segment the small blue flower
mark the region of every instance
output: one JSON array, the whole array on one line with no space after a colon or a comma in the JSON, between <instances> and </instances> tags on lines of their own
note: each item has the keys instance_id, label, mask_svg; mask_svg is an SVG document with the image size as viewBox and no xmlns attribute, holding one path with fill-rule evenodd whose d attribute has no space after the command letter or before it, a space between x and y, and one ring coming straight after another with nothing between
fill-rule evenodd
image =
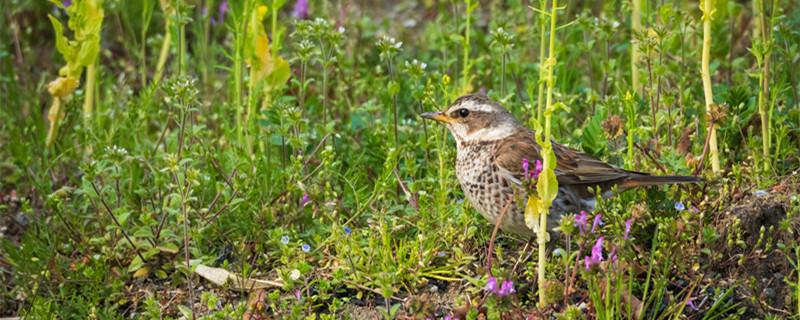
<instances>
[{"instance_id":1,"label":"small blue flower","mask_svg":"<svg viewBox=\"0 0 800 320\"><path fill-rule=\"evenodd\" d=\"M445 257L446 253L444 252L438 252L438 256L441 257Z\"/></svg>"},{"instance_id":2,"label":"small blue flower","mask_svg":"<svg viewBox=\"0 0 800 320\"><path fill-rule=\"evenodd\" d=\"M290 240L288 236L282 236L281 239L281 243L286 244L288 244L289 240Z\"/></svg>"},{"instance_id":3,"label":"small blue flower","mask_svg":"<svg viewBox=\"0 0 800 320\"><path fill-rule=\"evenodd\" d=\"M676 202L674 206L677 211L681 211L685 210L685 206L684 204L680 202Z\"/></svg>"},{"instance_id":4,"label":"small blue flower","mask_svg":"<svg viewBox=\"0 0 800 320\"><path fill-rule=\"evenodd\" d=\"M461 204L459 203L463 203L464 199L462 198L461 200L460 198L457 202L457 203Z\"/></svg>"},{"instance_id":5,"label":"small blue flower","mask_svg":"<svg viewBox=\"0 0 800 320\"><path fill-rule=\"evenodd\" d=\"M557 247L555 250L554 248L553 254L557 256L561 256L562 255L561 252Z\"/></svg>"},{"instance_id":6,"label":"small blue flower","mask_svg":"<svg viewBox=\"0 0 800 320\"><path fill-rule=\"evenodd\" d=\"M353 231L350 228L345 226L344 228L343 226L343 229L346 234L347 235L351 235L349 234Z\"/></svg>"},{"instance_id":7,"label":"small blue flower","mask_svg":"<svg viewBox=\"0 0 800 320\"><path fill-rule=\"evenodd\" d=\"M302 247L301 247L303 251L307 253L308 252L310 251L310 246L307 244L303 244Z\"/></svg>"}]
</instances>

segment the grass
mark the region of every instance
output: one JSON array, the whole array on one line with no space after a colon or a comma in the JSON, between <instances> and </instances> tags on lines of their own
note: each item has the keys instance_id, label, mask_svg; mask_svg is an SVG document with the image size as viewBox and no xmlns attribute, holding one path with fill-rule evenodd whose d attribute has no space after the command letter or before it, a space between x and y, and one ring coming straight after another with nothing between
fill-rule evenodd
<instances>
[{"instance_id":1,"label":"grass","mask_svg":"<svg viewBox=\"0 0 800 320\"><path fill-rule=\"evenodd\" d=\"M0 3L0 66L0 225L0 315L30 318L239 319L250 317L325 319L396 318L523 319L721 319L754 318L789 319L800 312L798 269L800 109L797 99L800 11L797 2L780 0L732 5L724 1L665 4L650 2L561 3L552 15L546 1L313 2L269 0L213 1L74 1L67 8L40 1L19 0ZM545 126L554 140L625 168L662 175L699 175L709 178L709 183L634 190L599 202L594 214L564 218L554 254L522 250L526 239L505 232L495 240L491 279L484 269L492 228L464 197L455 175L456 144L444 127L423 122L418 114L442 109L467 92L482 92L502 103L525 124ZM279 286L243 287L233 280L217 285L196 272L199 265L220 268L240 277L274 281ZM498 293L484 290L494 280Z\"/></svg>"}]
</instances>

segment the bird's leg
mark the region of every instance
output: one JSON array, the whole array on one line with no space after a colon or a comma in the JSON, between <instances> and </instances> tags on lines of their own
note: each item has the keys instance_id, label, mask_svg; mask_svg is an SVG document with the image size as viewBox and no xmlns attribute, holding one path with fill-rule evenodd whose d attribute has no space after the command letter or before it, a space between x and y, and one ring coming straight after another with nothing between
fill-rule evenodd
<instances>
[{"instance_id":1,"label":"bird's leg","mask_svg":"<svg viewBox=\"0 0 800 320\"><path fill-rule=\"evenodd\" d=\"M487 258L487 262L486 269L489 276L493 276L491 269L492 259L492 255L494 247L494 242L496 238L497 234L499 230L499 227L505 214L514 198L512 196L508 201L501 213L498 219L492 234L489 245Z\"/></svg>"},{"instance_id":2,"label":"bird's leg","mask_svg":"<svg viewBox=\"0 0 800 320\"><path fill-rule=\"evenodd\" d=\"M526 254L530 246L534 243L535 239L535 236L531 236L529 241L526 244L521 255L520 255L512 269L511 274L516 274L516 272L521 261L528 258L525 258L525 254Z\"/></svg>"},{"instance_id":3,"label":"bird's leg","mask_svg":"<svg viewBox=\"0 0 800 320\"><path fill-rule=\"evenodd\" d=\"M552 252L555 248L556 243L559 238L561 238L555 233L557 232L549 231L550 238L550 242L547 247L546 256L548 256L549 257Z\"/></svg>"}]
</instances>

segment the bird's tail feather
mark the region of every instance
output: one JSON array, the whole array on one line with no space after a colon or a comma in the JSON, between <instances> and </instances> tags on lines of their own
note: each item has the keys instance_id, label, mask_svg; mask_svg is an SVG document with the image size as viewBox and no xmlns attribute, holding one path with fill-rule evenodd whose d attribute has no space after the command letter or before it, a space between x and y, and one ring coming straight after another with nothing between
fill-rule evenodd
<instances>
[{"instance_id":1,"label":"bird's tail feather","mask_svg":"<svg viewBox=\"0 0 800 320\"><path fill-rule=\"evenodd\" d=\"M648 186L668 184L690 183L706 181L706 179L701 177L687 176L665 176L643 175L633 175L618 187L625 188Z\"/></svg>"}]
</instances>

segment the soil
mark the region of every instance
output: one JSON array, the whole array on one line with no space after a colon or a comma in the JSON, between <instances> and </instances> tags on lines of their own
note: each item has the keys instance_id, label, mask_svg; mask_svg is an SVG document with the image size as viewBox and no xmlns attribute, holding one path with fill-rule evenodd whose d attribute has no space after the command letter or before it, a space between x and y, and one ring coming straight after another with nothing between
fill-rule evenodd
<instances>
[{"instance_id":1,"label":"soil","mask_svg":"<svg viewBox=\"0 0 800 320\"><path fill-rule=\"evenodd\" d=\"M774 314L786 309L791 310L791 288L787 283L788 277L796 277L789 261L783 250L774 250L780 238L785 243L791 243L792 239L796 239L800 228L800 215L795 215L790 224L789 231L781 231L778 224L785 219L789 210L799 210L790 204L789 195L775 192L758 191L741 199L737 204L727 209L718 216L715 223L716 230L721 236L717 242L717 250L722 250L722 259L715 261L707 261L720 287L728 287L737 281L741 281L735 288L733 300L741 303L747 308L741 319L763 319L767 312ZM726 243L730 236L735 241L740 235L743 244L730 246ZM743 264L738 262L744 257Z\"/></svg>"}]
</instances>

